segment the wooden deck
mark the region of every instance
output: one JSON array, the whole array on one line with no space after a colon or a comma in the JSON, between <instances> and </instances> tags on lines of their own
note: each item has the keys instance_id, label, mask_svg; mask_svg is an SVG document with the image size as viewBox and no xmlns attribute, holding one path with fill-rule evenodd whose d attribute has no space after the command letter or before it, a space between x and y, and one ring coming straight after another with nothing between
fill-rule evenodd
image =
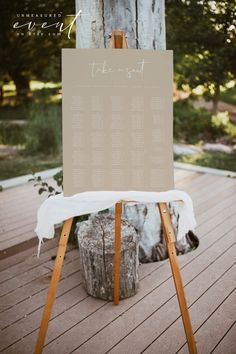
<instances>
[{"instance_id":1,"label":"wooden deck","mask_svg":"<svg viewBox=\"0 0 236 354\"><path fill-rule=\"evenodd\" d=\"M0 254L3 258L3 254L7 255L11 248L24 242L24 243L32 239L35 235L34 230L36 223L36 213L39 206L46 197L43 195L39 196L37 190L33 185L33 183L29 183L29 184L15 188L11 188L4 191L0 194Z\"/></svg>"},{"instance_id":2,"label":"wooden deck","mask_svg":"<svg viewBox=\"0 0 236 354\"><path fill-rule=\"evenodd\" d=\"M164 354L179 353L183 354L188 352L183 327L168 260L161 262L141 265L139 269L140 289L134 297L121 301L119 306L90 297L84 292L79 265L78 250L70 246L67 253L49 327L44 353L55 354L79 353L84 354L107 353L118 354L157 353ZM236 213L236 180L228 178L179 170L175 170L176 188L183 189L189 192L193 199L198 226L196 232L200 239L200 245L198 249L185 255L178 257L199 354L236 354L236 348ZM42 199L38 197L32 186L25 186L4 191L1 195L1 241L2 259L0 263L0 313L1 336L0 351L7 354L14 353L18 354L33 353L45 299L53 266L51 256L56 254L57 238L45 244L39 259L36 258L36 246L20 252L16 252L18 242L30 242L35 224L35 212Z\"/></svg>"}]
</instances>

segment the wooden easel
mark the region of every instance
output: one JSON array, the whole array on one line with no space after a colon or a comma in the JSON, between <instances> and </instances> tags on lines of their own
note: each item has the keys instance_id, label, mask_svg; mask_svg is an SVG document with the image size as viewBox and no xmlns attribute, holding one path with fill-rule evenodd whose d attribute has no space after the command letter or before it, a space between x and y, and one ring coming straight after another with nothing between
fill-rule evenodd
<instances>
[{"instance_id":1,"label":"wooden easel","mask_svg":"<svg viewBox=\"0 0 236 354\"><path fill-rule=\"evenodd\" d=\"M197 350L194 338L186 300L176 252L175 245L175 236L167 204L165 203L157 203L161 218L163 229L173 276L184 327L190 354L197 354ZM35 354L41 354L42 352L52 309L53 303L56 295L57 287L61 271L73 219L72 218L65 221L63 227L61 235L57 254L51 280L45 305L37 341L35 350ZM119 305L120 262L121 238L121 227L122 205L126 201L118 201L115 206L115 234L114 267L114 304ZM112 48L129 48L123 31L113 31L109 47Z\"/></svg>"}]
</instances>

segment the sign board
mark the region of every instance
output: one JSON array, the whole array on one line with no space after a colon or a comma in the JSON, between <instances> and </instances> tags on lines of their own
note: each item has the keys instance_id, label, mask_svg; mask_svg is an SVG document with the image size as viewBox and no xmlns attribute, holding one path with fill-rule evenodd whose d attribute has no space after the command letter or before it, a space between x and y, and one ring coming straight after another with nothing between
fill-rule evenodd
<instances>
[{"instance_id":1,"label":"sign board","mask_svg":"<svg viewBox=\"0 0 236 354\"><path fill-rule=\"evenodd\" d=\"M62 49L63 129L63 164L64 196L70 196L79 192L92 191L163 191L174 188L173 175L173 105L172 101L173 63L172 51L160 51L129 49Z\"/></svg>"}]
</instances>

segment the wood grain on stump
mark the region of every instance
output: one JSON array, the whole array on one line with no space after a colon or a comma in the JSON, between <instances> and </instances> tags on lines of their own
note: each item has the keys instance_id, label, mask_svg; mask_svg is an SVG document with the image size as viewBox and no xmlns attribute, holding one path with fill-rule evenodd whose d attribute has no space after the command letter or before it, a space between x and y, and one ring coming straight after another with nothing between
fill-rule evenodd
<instances>
[{"instance_id":1,"label":"wood grain on stump","mask_svg":"<svg viewBox=\"0 0 236 354\"><path fill-rule=\"evenodd\" d=\"M91 216L88 220L80 223L78 230L78 239L80 255L81 269L87 293L95 297L107 300L113 300L114 280L114 250L115 228L115 220L114 215L106 214L97 214ZM121 225L121 244L120 267L120 299L126 298L136 294L138 287L138 244L139 238L135 229L128 221L122 218Z\"/></svg>"}]
</instances>

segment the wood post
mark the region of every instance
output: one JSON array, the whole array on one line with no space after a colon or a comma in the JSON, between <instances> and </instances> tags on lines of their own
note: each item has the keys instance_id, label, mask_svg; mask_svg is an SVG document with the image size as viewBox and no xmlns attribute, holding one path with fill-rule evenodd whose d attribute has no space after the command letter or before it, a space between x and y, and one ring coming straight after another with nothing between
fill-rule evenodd
<instances>
[{"instance_id":1,"label":"wood post","mask_svg":"<svg viewBox=\"0 0 236 354\"><path fill-rule=\"evenodd\" d=\"M128 48L128 44L126 39L125 36L124 31L114 30L116 31L112 31L112 33L111 38L109 43L109 47L115 49L126 49Z\"/></svg>"},{"instance_id":2,"label":"wood post","mask_svg":"<svg viewBox=\"0 0 236 354\"><path fill-rule=\"evenodd\" d=\"M121 226L122 206L122 202L118 202L115 206L115 242L114 265L114 304L117 305L119 304L119 300L120 280L120 259L121 237ZM128 48L128 44L125 35L124 31L120 31L116 30L117 31L112 31L112 34L111 39L109 43L109 47L111 48L115 48L119 49L123 48L127 49Z\"/></svg>"},{"instance_id":3,"label":"wood post","mask_svg":"<svg viewBox=\"0 0 236 354\"><path fill-rule=\"evenodd\" d=\"M197 354L197 350L194 338L188 309L186 300L180 271L176 253L175 244L175 236L167 204L165 203L158 203L158 207L159 209L162 222L162 225L166 242L169 258L173 276L177 295L182 317L183 323L188 344L189 352L191 354Z\"/></svg>"},{"instance_id":4,"label":"wood post","mask_svg":"<svg viewBox=\"0 0 236 354\"><path fill-rule=\"evenodd\" d=\"M63 227L62 232L60 238L58 250L57 255L55 262L51 280L46 301L42 318L38 337L35 349L35 354L41 354L43 349L44 344L49 322L53 304L56 295L57 287L60 276L64 258L68 241L69 235L71 228L73 218L72 218L65 221Z\"/></svg>"},{"instance_id":5,"label":"wood post","mask_svg":"<svg viewBox=\"0 0 236 354\"><path fill-rule=\"evenodd\" d=\"M122 206L122 202L118 202L115 206L115 242L114 263L114 304L117 305L119 304L119 299L120 279L120 260L121 240L121 226Z\"/></svg>"}]
</instances>

